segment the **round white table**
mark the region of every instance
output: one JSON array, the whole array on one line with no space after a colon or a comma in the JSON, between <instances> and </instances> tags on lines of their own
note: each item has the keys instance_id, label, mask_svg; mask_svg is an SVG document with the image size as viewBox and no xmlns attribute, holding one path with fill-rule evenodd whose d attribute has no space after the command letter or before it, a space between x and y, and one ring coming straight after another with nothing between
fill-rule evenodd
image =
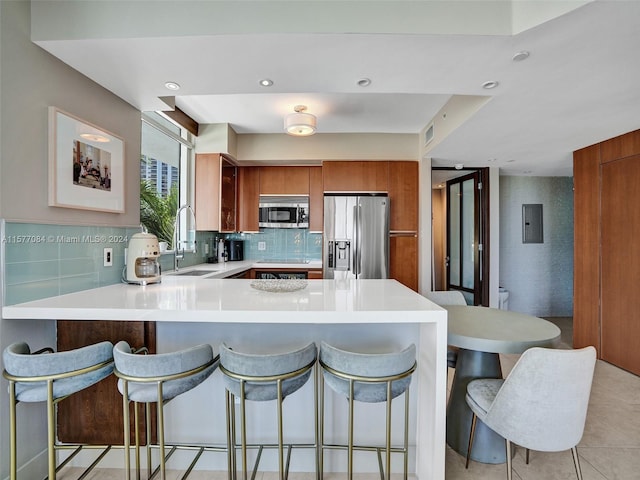
<instances>
[{"instance_id":1,"label":"round white table","mask_svg":"<svg viewBox=\"0 0 640 480\"><path fill-rule=\"evenodd\" d=\"M443 306L448 312L448 344L459 348L455 372L447 409L447 419L446 432L447 444L461 455L466 456L472 417L472 413L465 400L467 386L470 381L477 378L502 378L499 353L518 354L534 346L553 347L560 337L560 329L549 321L529 315L510 311L478 306ZM478 420L476 428L471 459L483 463L504 463L506 459L505 440Z\"/></svg>"}]
</instances>

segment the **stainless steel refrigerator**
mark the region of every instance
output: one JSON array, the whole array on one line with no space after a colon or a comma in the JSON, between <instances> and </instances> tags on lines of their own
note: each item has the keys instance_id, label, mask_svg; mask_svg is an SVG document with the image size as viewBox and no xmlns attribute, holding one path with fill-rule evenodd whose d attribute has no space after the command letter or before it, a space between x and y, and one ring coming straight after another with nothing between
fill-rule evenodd
<instances>
[{"instance_id":1,"label":"stainless steel refrigerator","mask_svg":"<svg viewBox=\"0 0 640 480\"><path fill-rule=\"evenodd\" d=\"M362 194L354 195L324 194L323 267L323 279L384 279L389 278L389 199L386 194Z\"/></svg>"}]
</instances>

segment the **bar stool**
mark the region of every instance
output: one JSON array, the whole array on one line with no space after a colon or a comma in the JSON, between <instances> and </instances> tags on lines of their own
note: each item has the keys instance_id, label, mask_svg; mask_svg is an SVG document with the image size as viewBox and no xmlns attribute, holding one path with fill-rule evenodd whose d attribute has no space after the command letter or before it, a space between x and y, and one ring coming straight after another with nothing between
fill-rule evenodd
<instances>
[{"instance_id":1,"label":"bar stool","mask_svg":"<svg viewBox=\"0 0 640 480\"><path fill-rule=\"evenodd\" d=\"M245 400L261 402L277 399L278 444L277 442L280 480L284 480L288 475L289 458L293 447L316 449L316 465L317 461L318 431L317 426L317 369L314 378L314 427L315 433L314 444L289 444L286 470L284 466L284 452L282 404L285 398L303 387L308 380L317 361L317 348L314 342L304 347L291 352L263 355L237 352L223 343L220 353L220 368L225 378L227 406L227 426L229 450L229 462L234 480L237 476L237 468L235 455L237 447L235 432L235 398L239 397L241 422L241 444L243 479L247 480L247 447L258 447L259 451L253 470L253 479L258 468L262 449L266 447L274 448L274 445L247 445Z\"/></svg>"},{"instance_id":2,"label":"bar stool","mask_svg":"<svg viewBox=\"0 0 640 480\"><path fill-rule=\"evenodd\" d=\"M173 445L169 454L165 456L164 419L163 408L169 401L201 384L212 374L219 364L219 356L214 357L212 347L205 344L174 352L150 355L145 347L134 351L126 341L119 341L113 349L115 365L115 375L119 378L118 388L123 397L125 478L130 479L130 427L129 402L134 402L136 478L140 479L140 444L138 424L138 403L145 403L146 424L147 464L149 478L157 473L159 467L162 478L166 480L166 460L178 449L198 450L196 456L187 470L185 477L189 474L204 451L227 451L226 447L212 447L185 445ZM152 474L151 469L151 412L150 403L158 403L157 414L158 446L160 453L159 466Z\"/></svg>"},{"instance_id":3,"label":"bar stool","mask_svg":"<svg viewBox=\"0 0 640 480\"><path fill-rule=\"evenodd\" d=\"M390 480L391 453L404 453L404 478L407 479L408 461L408 434L409 388L412 374L416 368L416 348L413 344L398 353L368 354L358 353L341 350L322 341L319 362L323 370L323 380L320 384L320 443L319 456L320 478L322 478L324 449L346 449L348 453L348 479L353 480L353 450L377 451L381 477L385 479L381 455L382 447L374 446L354 445L353 435L354 425L354 401L373 403L386 402L386 436L384 449L386 453L386 479ZM348 426L348 445L324 444L324 385L325 381L333 391L346 396L349 403ZM392 400L404 393L405 397L404 439L402 448L391 446L391 410Z\"/></svg>"},{"instance_id":4,"label":"bar stool","mask_svg":"<svg viewBox=\"0 0 640 480\"><path fill-rule=\"evenodd\" d=\"M45 348L32 353L28 344L23 342L11 344L3 352L4 369L3 376L9 381L10 409L10 480L17 480L17 440L16 407L18 402L47 402L47 415L48 479L55 480L57 472L82 449L84 445L59 445L56 441L56 428L55 407L61 400L90 386L109 376L113 370L112 344L107 341L65 352L56 352L51 348ZM76 450L63 462L56 467L56 450L72 448ZM90 469L106 454L111 446L98 446L105 449Z\"/></svg>"}]
</instances>

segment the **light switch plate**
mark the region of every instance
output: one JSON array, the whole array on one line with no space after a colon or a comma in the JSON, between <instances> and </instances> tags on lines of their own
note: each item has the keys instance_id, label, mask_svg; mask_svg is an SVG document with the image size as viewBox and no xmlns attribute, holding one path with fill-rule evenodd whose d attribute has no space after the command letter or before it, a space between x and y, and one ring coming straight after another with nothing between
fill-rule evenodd
<instances>
[{"instance_id":1,"label":"light switch plate","mask_svg":"<svg viewBox=\"0 0 640 480\"><path fill-rule=\"evenodd\" d=\"M104 265L105 267L114 265L113 264L113 252L112 248L104 248L103 254L104 256Z\"/></svg>"}]
</instances>

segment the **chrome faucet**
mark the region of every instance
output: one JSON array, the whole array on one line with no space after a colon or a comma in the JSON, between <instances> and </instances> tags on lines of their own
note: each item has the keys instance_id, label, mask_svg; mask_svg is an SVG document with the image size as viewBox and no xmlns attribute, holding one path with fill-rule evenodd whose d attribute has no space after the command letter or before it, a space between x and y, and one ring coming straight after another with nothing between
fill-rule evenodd
<instances>
[{"instance_id":1,"label":"chrome faucet","mask_svg":"<svg viewBox=\"0 0 640 480\"><path fill-rule=\"evenodd\" d=\"M181 253L179 247L181 242L182 243L188 244L188 240L180 240L179 216L182 210L186 210L190 211L193 217L193 229L195 233L197 230L196 223L196 219L194 211L190 205L186 204L178 208L175 218L174 225L174 271L177 272L178 270L178 261L184 258L185 253L186 249L183 247ZM193 253L197 253L196 245L196 241L194 237L193 246Z\"/></svg>"}]
</instances>

